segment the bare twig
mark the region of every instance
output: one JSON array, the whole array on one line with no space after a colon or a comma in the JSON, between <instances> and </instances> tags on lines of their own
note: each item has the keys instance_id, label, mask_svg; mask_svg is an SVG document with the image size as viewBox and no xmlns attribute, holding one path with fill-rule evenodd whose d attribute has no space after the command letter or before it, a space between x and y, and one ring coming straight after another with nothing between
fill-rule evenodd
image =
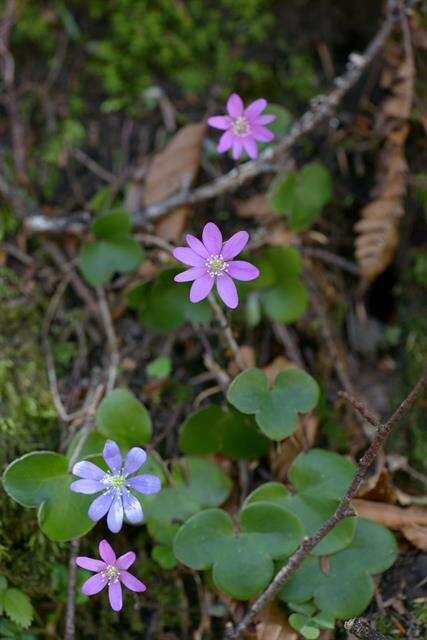
<instances>
[{"instance_id":1,"label":"bare twig","mask_svg":"<svg viewBox=\"0 0 427 640\"><path fill-rule=\"evenodd\" d=\"M359 618L355 618L347 621L344 624L346 630L350 632L358 638L362 640L388 640L388 638L381 634L371 627L368 623L363 620Z\"/></svg>"},{"instance_id":2,"label":"bare twig","mask_svg":"<svg viewBox=\"0 0 427 640\"><path fill-rule=\"evenodd\" d=\"M79 149L75 149L71 151L72 156L79 162L100 178L108 183L113 183L117 180L116 176L105 169L83 151Z\"/></svg>"},{"instance_id":3,"label":"bare twig","mask_svg":"<svg viewBox=\"0 0 427 640\"><path fill-rule=\"evenodd\" d=\"M65 619L65 632L64 636L65 640L74 640L75 634L75 601L76 575L77 567L75 562L79 549L80 541L77 539L70 542L69 568L68 573L67 601Z\"/></svg>"},{"instance_id":4,"label":"bare twig","mask_svg":"<svg viewBox=\"0 0 427 640\"><path fill-rule=\"evenodd\" d=\"M120 359L118 347L118 343L114 328L108 303L103 287L97 287L97 291L100 313L104 328L108 342L110 353L110 360L108 374L108 378L106 390L107 395L113 390L117 376L117 372Z\"/></svg>"},{"instance_id":5,"label":"bare twig","mask_svg":"<svg viewBox=\"0 0 427 640\"><path fill-rule=\"evenodd\" d=\"M342 520L352 514L351 501L357 493L365 478L372 463L378 454L391 431L402 418L407 414L423 391L427 388L427 365L421 378L403 402L388 420L382 424L376 422L377 431L374 439L359 462L357 471L345 494L341 500L334 514L324 522L322 526L311 537L305 537L299 547L279 571L267 589L257 599L252 605L248 612L239 624L228 632L228 637L234 639L239 638L241 633L248 627L258 612L262 610L267 603L274 598L284 585L295 573L303 561L317 544ZM356 403L351 405L357 407Z\"/></svg>"},{"instance_id":6,"label":"bare twig","mask_svg":"<svg viewBox=\"0 0 427 640\"><path fill-rule=\"evenodd\" d=\"M244 370L246 366L239 347L233 335L231 328L225 315L222 309L216 300L213 294L209 294L208 300L217 320L229 347L233 354L236 363L240 370Z\"/></svg>"}]
</instances>

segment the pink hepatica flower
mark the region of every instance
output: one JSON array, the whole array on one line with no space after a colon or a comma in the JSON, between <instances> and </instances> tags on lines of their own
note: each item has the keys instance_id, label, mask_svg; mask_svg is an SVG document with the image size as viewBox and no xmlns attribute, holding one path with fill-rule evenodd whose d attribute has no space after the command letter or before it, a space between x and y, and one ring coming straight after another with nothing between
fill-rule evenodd
<instances>
[{"instance_id":1,"label":"pink hepatica flower","mask_svg":"<svg viewBox=\"0 0 427 640\"><path fill-rule=\"evenodd\" d=\"M202 235L202 242L194 236L190 234L186 236L188 247L179 247L173 250L174 257L191 268L175 276L175 282L193 281L190 292L190 301L196 303L207 297L215 283L219 295L225 304L232 309L236 308L238 304L238 295L233 279L244 281L249 281L255 279L259 276L259 269L247 261L233 260L245 247L250 235L245 231L239 231L224 243L220 229L214 223L210 222L205 225Z\"/></svg>"},{"instance_id":2,"label":"pink hepatica flower","mask_svg":"<svg viewBox=\"0 0 427 640\"><path fill-rule=\"evenodd\" d=\"M107 524L111 532L116 533L120 531L124 517L132 524L137 524L143 521L143 512L139 500L131 493L131 489L146 495L157 493L161 488L161 482L158 477L150 474L143 474L130 477L132 473L136 472L145 462L148 457L142 448L134 447L129 450L123 463L119 447L113 440L106 440L103 451L103 457L110 470L106 471L89 461L82 461L75 464L72 470L73 474L81 478L71 483L70 487L71 491L87 494L102 493L91 504L88 511L88 517L94 521L98 521L108 513Z\"/></svg>"},{"instance_id":3,"label":"pink hepatica flower","mask_svg":"<svg viewBox=\"0 0 427 640\"><path fill-rule=\"evenodd\" d=\"M237 94L233 93L228 100L227 105L228 116L214 116L208 119L208 124L212 127L225 131L221 137L216 150L220 153L225 152L232 148L232 155L235 160L240 158L243 148L247 153L251 159L256 159L258 155L257 142L271 142L275 136L269 129L263 126L274 121L276 116L268 114L261 115L267 105L266 99L258 99L253 102L245 109L242 99Z\"/></svg>"},{"instance_id":4,"label":"pink hepatica flower","mask_svg":"<svg viewBox=\"0 0 427 640\"><path fill-rule=\"evenodd\" d=\"M136 556L134 552L130 551L117 558L113 549L106 540L102 540L99 544L99 554L102 560L93 559L88 557L76 557L76 564L80 567L96 573L83 583L81 591L85 595L90 596L99 593L102 589L108 585L109 599L112 609L119 612L122 608L122 584L129 589L136 592L142 592L146 590L146 586L137 578L126 570L135 562Z\"/></svg>"}]
</instances>

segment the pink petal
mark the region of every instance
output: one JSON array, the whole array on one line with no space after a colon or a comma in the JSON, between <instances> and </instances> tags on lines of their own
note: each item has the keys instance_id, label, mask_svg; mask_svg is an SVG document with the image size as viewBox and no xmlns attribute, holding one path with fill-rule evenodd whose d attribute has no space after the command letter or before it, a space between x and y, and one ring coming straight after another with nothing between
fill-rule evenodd
<instances>
[{"instance_id":1,"label":"pink petal","mask_svg":"<svg viewBox=\"0 0 427 640\"><path fill-rule=\"evenodd\" d=\"M73 466L72 473L77 476L85 479L100 480L105 476L105 471L101 469L96 465L88 461L80 461Z\"/></svg>"},{"instance_id":2,"label":"pink petal","mask_svg":"<svg viewBox=\"0 0 427 640\"><path fill-rule=\"evenodd\" d=\"M206 272L206 267L193 267L178 274L174 277L174 281L179 282L183 282L192 281L197 279L203 276Z\"/></svg>"},{"instance_id":3,"label":"pink petal","mask_svg":"<svg viewBox=\"0 0 427 640\"><path fill-rule=\"evenodd\" d=\"M246 245L249 239L249 234L245 231L239 231L229 238L224 244L222 250L222 255L225 260L229 260L233 258L241 252Z\"/></svg>"},{"instance_id":4,"label":"pink petal","mask_svg":"<svg viewBox=\"0 0 427 640\"><path fill-rule=\"evenodd\" d=\"M255 120L254 119L253 124L258 125L263 125L268 124L276 120L276 116L272 114L264 114L266 115L261 115L257 116Z\"/></svg>"},{"instance_id":5,"label":"pink petal","mask_svg":"<svg viewBox=\"0 0 427 640\"><path fill-rule=\"evenodd\" d=\"M120 581L129 589L136 592L142 592L146 590L146 585L137 578L130 573L126 571L120 571Z\"/></svg>"},{"instance_id":6,"label":"pink petal","mask_svg":"<svg viewBox=\"0 0 427 640\"><path fill-rule=\"evenodd\" d=\"M208 296L213 286L214 282L214 278L206 274L194 281L192 286L190 290L190 300L193 304L199 302Z\"/></svg>"},{"instance_id":7,"label":"pink petal","mask_svg":"<svg viewBox=\"0 0 427 640\"><path fill-rule=\"evenodd\" d=\"M194 252L191 248L183 247L178 247L173 250L173 255L176 259L185 264L190 266L199 267L204 266L205 260L201 256Z\"/></svg>"},{"instance_id":8,"label":"pink petal","mask_svg":"<svg viewBox=\"0 0 427 640\"><path fill-rule=\"evenodd\" d=\"M208 222L205 226L202 234L203 242L206 248L210 254L220 254L221 252L223 241L221 232L217 225L212 222ZM204 260L202 264L205 264Z\"/></svg>"},{"instance_id":9,"label":"pink petal","mask_svg":"<svg viewBox=\"0 0 427 640\"><path fill-rule=\"evenodd\" d=\"M118 558L116 562L116 567L120 570L126 570L134 563L136 558L136 554L134 552L130 551L129 551Z\"/></svg>"},{"instance_id":10,"label":"pink petal","mask_svg":"<svg viewBox=\"0 0 427 640\"><path fill-rule=\"evenodd\" d=\"M70 490L74 492L86 494L90 495L102 491L104 491L105 487L102 483L96 480L86 479L80 479L75 481L70 484Z\"/></svg>"},{"instance_id":11,"label":"pink petal","mask_svg":"<svg viewBox=\"0 0 427 640\"><path fill-rule=\"evenodd\" d=\"M257 99L248 106L245 110L244 114L247 119L252 120L258 116L267 106L267 101L264 99Z\"/></svg>"},{"instance_id":12,"label":"pink petal","mask_svg":"<svg viewBox=\"0 0 427 640\"><path fill-rule=\"evenodd\" d=\"M232 150L232 156L234 160L236 160L240 158L242 151L243 147L242 140L239 138L234 138Z\"/></svg>"},{"instance_id":13,"label":"pink petal","mask_svg":"<svg viewBox=\"0 0 427 640\"><path fill-rule=\"evenodd\" d=\"M229 98L227 104L227 110L230 115L235 118L241 116L243 112L244 107L243 102L239 95L233 92Z\"/></svg>"},{"instance_id":14,"label":"pink petal","mask_svg":"<svg viewBox=\"0 0 427 640\"><path fill-rule=\"evenodd\" d=\"M140 469L141 466L143 466L147 458L147 454L142 448L138 447L132 447L128 452L125 459L124 470L125 473L128 474L132 473Z\"/></svg>"},{"instance_id":15,"label":"pink petal","mask_svg":"<svg viewBox=\"0 0 427 640\"><path fill-rule=\"evenodd\" d=\"M84 582L82 586L81 590L83 594L89 596L98 593L106 586L107 582L107 578L101 574L97 573Z\"/></svg>"},{"instance_id":16,"label":"pink petal","mask_svg":"<svg viewBox=\"0 0 427 640\"><path fill-rule=\"evenodd\" d=\"M99 544L99 554L103 561L110 565L114 565L116 561L116 554L111 546L106 540L102 540Z\"/></svg>"},{"instance_id":17,"label":"pink petal","mask_svg":"<svg viewBox=\"0 0 427 640\"><path fill-rule=\"evenodd\" d=\"M231 123L230 124L230 119L226 116L213 116L208 119L208 123L211 127L222 130L227 130L229 127Z\"/></svg>"},{"instance_id":18,"label":"pink petal","mask_svg":"<svg viewBox=\"0 0 427 640\"><path fill-rule=\"evenodd\" d=\"M75 563L80 567L87 570L95 572L100 572L106 569L107 565L105 562L87 557L77 557Z\"/></svg>"},{"instance_id":19,"label":"pink petal","mask_svg":"<svg viewBox=\"0 0 427 640\"><path fill-rule=\"evenodd\" d=\"M197 254L204 258L210 257L209 256L209 254L202 242L197 238L191 234L187 234L186 236L186 240L190 248Z\"/></svg>"},{"instance_id":20,"label":"pink petal","mask_svg":"<svg viewBox=\"0 0 427 640\"><path fill-rule=\"evenodd\" d=\"M241 281L248 281L256 279L259 275L259 269L247 261L233 261L229 263L228 273L231 277Z\"/></svg>"},{"instance_id":21,"label":"pink petal","mask_svg":"<svg viewBox=\"0 0 427 640\"><path fill-rule=\"evenodd\" d=\"M251 132L254 138L259 141L264 142L269 142L273 140L275 136L274 133L265 127L260 125L252 125Z\"/></svg>"},{"instance_id":22,"label":"pink petal","mask_svg":"<svg viewBox=\"0 0 427 640\"><path fill-rule=\"evenodd\" d=\"M222 153L228 150L232 146L235 135L231 130L229 130L224 133L221 137L217 146L217 149L218 153Z\"/></svg>"},{"instance_id":23,"label":"pink petal","mask_svg":"<svg viewBox=\"0 0 427 640\"><path fill-rule=\"evenodd\" d=\"M238 296L236 287L232 279L227 274L223 273L220 277L217 278L216 285L218 293L225 305L233 309L237 307L238 303Z\"/></svg>"},{"instance_id":24,"label":"pink petal","mask_svg":"<svg viewBox=\"0 0 427 640\"><path fill-rule=\"evenodd\" d=\"M249 157L253 160L255 160L258 156L258 149L255 141L253 137L251 136L247 136L249 137L243 138L243 146Z\"/></svg>"},{"instance_id":25,"label":"pink petal","mask_svg":"<svg viewBox=\"0 0 427 640\"><path fill-rule=\"evenodd\" d=\"M111 607L115 611L120 611L122 608L122 588L119 580L112 582L109 586L109 599Z\"/></svg>"}]
</instances>

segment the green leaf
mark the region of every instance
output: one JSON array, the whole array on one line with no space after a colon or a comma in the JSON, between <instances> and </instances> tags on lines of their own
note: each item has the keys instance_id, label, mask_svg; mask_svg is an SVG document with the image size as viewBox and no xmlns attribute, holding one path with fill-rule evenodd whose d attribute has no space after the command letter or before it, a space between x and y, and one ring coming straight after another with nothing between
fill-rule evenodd
<instances>
[{"instance_id":1,"label":"green leaf","mask_svg":"<svg viewBox=\"0 0 427 640\"><path fill-rule=\"evenodd\" d=\"M307 290L303 283L298 280L294 280L277 286L265 292L261 299L267 315L270 319L286 323L292 323L299 319L305 312L307 308L309 299Z\"/></svg>"},{"instance_id":2,"label":"green leaf","mask_svg":"<svg viewBox=\"0 0 427 640\"><path fill-rule=\"evenodd\" d=\"M292 627L301 633L301 635L309 640L315 640L320 634L319 629L311 624L311 618L305 615L297 613L289 615L289 622Z\"/></svg>"},{"instance_id":3,"label":"green leaf","mask_svg":"<svg viewBox=\"0 0 427 640\"><path fill-rule=\"evenodd\" d=\"M170 570L176 567L177 563L171 547L164 545L154 545L152 552L152 557L162 568L166 570Z\"/></svg>"},{"instance_id":4,"label":"green leaf","mask_svg":"<svg viewBox=\"0 0 427 640\"><path fill-rule=\"evenodd\" d=\"M314 616L313 616L312 620L319 628L324 629L335 629L335 619L333 615L321 611Z\"/></svg>"},{"instance_id":5,"label":"green leaf","mask_svg":"<svg viewBox=\"0 0 427 640\"><path fill-rule=\"evenodd\" d=\"M7 588L8 582L5 576L1 575L0 576L0 592L4 591Z\"/></svg>"},{"instance_id":6,"label":"green leaf","mask_svg":"<svg viewBox=\"0 0 427 640\"><path fill-rule=\"evenodd\" d=\"M149 442L152 432L151 420L148 412L144 405L138 401L136 397L129 391L125 389L116 389L103 399L99 406L96 415L96 420L97 430L106 437L114 440L123 447L141 446Z\"/></svg>"},{"instance_id":7,"label":"green leaf","mask_svg":"<svg viewBox=\"0 0 427 640\"><path fill-rule=\"evenodd\" d=\"M295 550L302 538L304 531L300 520L291 513L280 507L266 502L258 502L244 507L240 514L240 522L242 532L251 533L251 539L256 540L257 546L259 550L263 550L273 558L290 555Z\"/></svg>"},{"instance_id":8,"label":"green leaf","mask_svg":"<svg viewBox=\"0 0 427 640\"><path fill-rule=\"evenodd\" d=\"M39 507L38 516L39 525L45 535L55 541L65 541L82 536L94 527L95 523L88 518L87 511L93 497L72 492L69 487L74 478L68 473L68 461L65 456L52 452L32 452L12 462L5 471L3 477L3 485L5 490L12 499L27 507Z\"/></svg>"},{"instance_id":9,"label":"green leaf","mask_svg":"<svg viewBox=\"0 0 427 640\"><path fill-rule=\"evenodd\" d=\"M294 461L289 473L290 480L297 491L306 497L316 497L320 496L326 499L340 499L344 494L353 478L356 469L354 465L343 457L338 454L320 449L312 449L309 451L300 453Z\"/></svg>"},{"instance_id":10,"label":"green leaf","mask_svg":"<svg viewBox=\"0 0 427 640\"><path fill-rule=\"evenodd\" d=\"M147 374L152 377L156 378L160 380L169 377L172 369L172 365L171 360L168 356L160 356L154 360L147 365L146 370Z\"/></svg>"},{"instance_id":11,"label":"green leaf","mask_svg":"<svg viewBox=\"0 0 427 640\"><path fill-rule=\"evenodd\" d=\"M192 516L180 529L174 539L173 548L175 556L179 561L193 569L208 569L215 561L234 535L233 524L230 515L219 509L209 509Z\"/></svg>"},{"instance_id":12,"label":"green leaf","mask_svg":"<svg viewBox=\"0 0 427 640\"><path fill-rule=\"evenodd\" d=\"M221 449L222 439L221 421L224 415L220 407L216 405L211 405L200 409L188 417L181 427L179 439L179 446L182 453L200 455L217 452Z\"/></svg>"},{"instance_id":13,"label":"green leaf","mask_svg":"<svg viewBox=\"0 0 427 640\"><path fill-rule=\"evenodd\" d=\"M132 223L129 214L122 210L118 210L107 214L99 216L95 219L91 226L91 230L98 239L113 240L120 238L126 238L132 230Z\"/></svg>"},{"instance_id":14,"label":"green leaf","mask_svg":"<svg viewBox=\"0 0 427 640\"><path fill-rule=\"evenodd\" d=\"M31 624L34 615L34 611L30 600L26 594L20 590L15 588L11 588L6 590L3 596L3 604L6 615L19 626L23 628L28 628Z\"/></svg>"},{"instance_id":15,"label":"green leaf","mask_svg":"<svg viewBox=\"0 0 427 640\"><path fill-rule=\"evenodd\" d=\"M259 369L254 368L243 371L235 378L228 389L227 396L228 401L240 411L246 414L252 414L256 412L268 394L268 382L267 377L264 372Z\"/></svg>"},{"instance_id":16,"label":"green leaf","mask_svg":"<svg viewBox=\"0 0 427 640\"><path fill-rule=\"evenodd\" d=\"M222 437L221 453L235 460L246 459L256 459L265 456L268 452L270 443L268 439L260 432L253 418L233 411L230 411L224 415L221 423Z\"/></svg>"},{"instance_id":17,"label":"green leaf","mask_svg":"<svg viewBox=\"0 0 427 640\"><path fill-rule=\"evenodd\" d=\"M134 239L130 237L128 238L118 238L114 240L102 240L84 245L80 250L77 262L86 280L94 286L99 286L108 283L112 276L116 273L125 273L131 271L136 268L143 258L143 252L138 242Z\"/></svg>"}]
</instances>

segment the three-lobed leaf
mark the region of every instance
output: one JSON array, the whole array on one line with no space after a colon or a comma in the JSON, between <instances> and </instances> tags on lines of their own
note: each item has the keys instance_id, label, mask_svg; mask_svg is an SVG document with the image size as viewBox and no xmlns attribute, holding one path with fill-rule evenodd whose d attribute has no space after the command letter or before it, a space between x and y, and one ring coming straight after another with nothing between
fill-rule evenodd
<instances>
[{"instance_id":1,"label":"three-lobed leaf","mask_svg":"<svg viewBox=\"0 0 427 640\"><path fill-rule=\"evenodd\" d=\"M148 443L151 437L152 432L152 428L150 416L146 408L131 392L126 389L115 389L102 400L96 414L96 419L97 431L107 438L111 438L124 447L140 446Z\"/></svg>"}]
</instances>

